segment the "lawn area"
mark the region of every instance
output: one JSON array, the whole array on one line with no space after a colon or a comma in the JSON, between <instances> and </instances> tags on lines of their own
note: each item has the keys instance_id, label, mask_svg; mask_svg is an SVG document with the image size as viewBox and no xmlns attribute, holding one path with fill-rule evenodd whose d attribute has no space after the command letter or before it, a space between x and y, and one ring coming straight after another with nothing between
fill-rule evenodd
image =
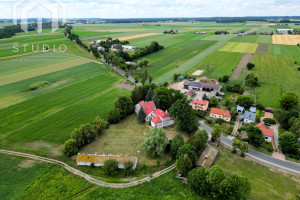
<instances>
[{"instance_id":1,"label":"lawn area","mask_svg":"<svg viewBox=\"0 0 300 200\"><path fill-rule=\"evenodd\" d=\"M270 35L259 35L256 41L256 43L272 43L272 36Z\"/></svg>"},{"instance_id":2,"label":"lawn area","mask_svg":"<svg viewBox=\"0 0 300 200\"><path fill-rule=\"evenodd\" d=\"M258 80L262 83L281 86L282 90L282 94L286 93L291 91L296 93L300 97L300 91L299 82L300 76L299 72L294 64L294 59L290 56L275 55L265 54L255 54L253 62L256 66L254 70L253 69L254 74L258 77Z\"/></svg>"},{"instance_id":3,"label":"lawn area","mask_svg":"<svg viewBox=\"0 0 300 200\"><path fill-rule=\"evenodd\" d=\"M224 76L222 75L226 75L230 76L232 72L232 71L236 66L240 60L243 54L241 53L227 52L217 51L212 54L203 60L187 72L190 74L194 73L197 70L205 70L204 74L201 75L206 76L209 78L214 78L219 79L217 78Z\"/></svg>"},{"instance_id":4,"label":"lawn area","mask_svg":"<svg viewBox=\"0 0 300 200\"><path fill-rule=\"evenodd\" d=\"M104 153L107 154L126 154L132 156L138 156L138 164L141 165L145 163L149 166L155 167L159 159L162 165L166 163L166 161L171 159L169 155L163 155L155 159L152 159L147 156L142 146L142 142L144 141L145 137L144 133L149 132L149 128L144 124L140 124L137 122L136 115L134 114L119 122L119 123L111 126L106 130L104 134L100 136L92 143L87 145L80 150L80 152L85 153L94 153L96 152L100 154ZM176 135L168 134L171 138ZM139 156L137 151L140 151Z\"/></svg>"},{"instance_id":5,"label":"lawn area","mask_svg":"<svg viewBox=\"0 0 300 200\"><path fill-rule=\"evenodd\" d=\"M221 48L218 50L221 51L235 52L246 53L255 53L258 45L257 43L252 43L236 42L229 42Z\"/></svg>"},{"instance_id":6,"label":"lawn area","mask_svg":"<svg viewBox=\"0 0 300 200\"><path fill-rule=\"evenodd\" d=\"M49 164L40 162L19 157L9 156L4 154L0 154L0 195L2 200L9 199L17 199L20 194L27 186L44 172L48 168Z\"/></svg>"},{"instance_id":7,"label":"lawn area","mask_svg":"<svg viewBox=\"0 0 300 200\"><path fill-rule=\"evenodd\" d=\"M281 99L281 86L279 85L266 84L262 84L258 87L257 88L257 94L256 92L257 98L257 102L261 103L267 107L273 107L274 109L278 109L280 108L280 104L279 100ZM273 98L270 98L271 97Z\"/></svg>"},{"instance_id":8,"label":"lawn area","mask_svg":"<svg viewBox=\"0 0 300 200\"><path fill-rule=\"evenodd\" d=\"M244 37L242 36L236 36L230 40L228 41L231 42L244 42L251 43L255 43L257 39L259 36L260 35L248 35Z\"/></svg>"},{"instance_id":9,"label":"lawn area","mask_svg":"<svg viewBox=\"0 0 300 200\"><path fill-rule=\"evenodd\" d=\"M276 55L283 55L292 56L296 62L297 61L300 65L300 47L298 46L285 45L273 44L272 47L272 53Z\"/></svg>"},{"instance_id":10,"label":"lawn area","mask_svg":"<svg viewBox=\"0 0 300 200\"><path fill-rule=\"evenodd\" d=\"M238 154L231 154L230 150L226 149L221 146L219 149L219 153L215 164L221 166L225 170L239 175L248 178L251 184L252 191L251 189L250 199L261 200L269 199L276 200L289 199L300 192L300 179L295 177L290 176L279 172L275 172L265 167L259 165L245 158L241 158Z\"/></svg>"}]
</instances>

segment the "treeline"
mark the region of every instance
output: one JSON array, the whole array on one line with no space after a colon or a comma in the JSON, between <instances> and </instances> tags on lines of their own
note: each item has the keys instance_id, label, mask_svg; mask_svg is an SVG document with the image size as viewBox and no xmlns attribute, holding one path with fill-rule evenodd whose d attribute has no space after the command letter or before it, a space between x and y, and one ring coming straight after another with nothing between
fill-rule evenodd
<instances>
[{"instance_id":1,"label":"treeline","mask_svg":"<svg viewBox=\"0 0 300 200\"><path fill-rule=\"evenodd\" d=\"M217 31L216 30L215 35L225 35L230 33L227 31Z\"/></svg>"},{"instance_id":2,"label":"treeline","mask_svg":"<svg viewBox=\"0 0 300 200\"><path fill-rule=\"evenodd\" d=\"M23 30L22 30L20 25L13 25L11 26L7 26L3 28L0 28L0 39L7 38L9 38L13 36L17 33L23 32ZM28 29L29 31L34 30L36 29L34 29L29 27Z\"/></svg>"}]
</instances>

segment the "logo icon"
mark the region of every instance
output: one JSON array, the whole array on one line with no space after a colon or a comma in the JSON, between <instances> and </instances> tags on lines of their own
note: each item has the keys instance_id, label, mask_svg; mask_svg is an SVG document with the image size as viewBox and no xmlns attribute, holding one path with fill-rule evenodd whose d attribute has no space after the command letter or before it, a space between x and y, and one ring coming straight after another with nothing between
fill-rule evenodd
<instances>
[{"instance_id":1,"label":"logo icon","mask_svg":"<svg viewBox=\"0 0 300 200\"><path fill-rule=\"evenodd\" d=\"M60 19L63 24L66 23L66 7L64 3L60 0L18 0L17 2L13 4L13 21L17 26L19 19L21 23L21 28L24 32L28 33L28 17L30 12L34 9L39 7L44 9L51 13L52 29L52 33L54 33L59 27L59 23ZM42 13L37 19L37 31L38 33L42 33Z\"/></svg>"}]
</instances>

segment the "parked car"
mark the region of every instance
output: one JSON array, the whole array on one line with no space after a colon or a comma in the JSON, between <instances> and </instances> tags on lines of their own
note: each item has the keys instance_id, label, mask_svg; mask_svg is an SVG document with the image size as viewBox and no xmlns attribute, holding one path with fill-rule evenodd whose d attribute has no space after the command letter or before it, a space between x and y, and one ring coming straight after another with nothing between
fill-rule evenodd
<instances>
[{"instance_id":1,"label":"parked car","mask_svg":"<svg viewBox=\"0 0 300 200\"><path fill-rule=\"evenodd\" d=\"M265 121L264 125L269 126L270 126L270 124L266 122Z\"/></svg>"}]
</instances>

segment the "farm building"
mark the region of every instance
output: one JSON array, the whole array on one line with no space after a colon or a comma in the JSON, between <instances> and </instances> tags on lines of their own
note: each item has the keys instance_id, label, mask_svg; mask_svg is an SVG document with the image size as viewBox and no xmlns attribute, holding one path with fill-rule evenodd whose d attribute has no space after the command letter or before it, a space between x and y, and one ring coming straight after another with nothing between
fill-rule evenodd
<instances>
[{"instance_id":1,"label":"farm building","mask_svg":"<svg viewBox=\"0 0 300 200\"><path fill-rule=\"evenodd\" d=\"M209 102L207 101L195 99L192 101L192 108L195 110L200 111L198 110L206 111L208 108Z\"/></svg>"},{"instance_id":2,"label":"farm building","mask_svg":"<svg viewBox=\"0 0 300 200\"><path fill-rule=\"evenodd\" d=\"M132 65L137 66L138 64L139 63L127 61L126 64L128 65Z\"/></svg>"},{"instance_id":3,"label":"farm building","mask_svg":"<svg viewBox=\"0 0 300 200\"><path fill-rule=\"evenodd\" d=\"M184 89L196 90L205 91L220 91L222 87L221 85L214 84L210 84L206 83L198 82L185 81L184 84Z\"/></svg>"},{"instance_id":4,"label":"farm building","mask_svg":"<svg viewBox=\"0 0 300 200\"><path fill-rule=\"evenodd\" d=\"M248 111L245 111L245 114L240 116L240 120L247 124L253 123L254 122L256 118L256 114Z\"/></svg>"},{"instance_id":5,"label":"farm building","mask_svg":"<svg viewBox=\"0 0 300 200\"><path fill-rule=\"evenodd\" d=\"M229 111L227 110L220 109L216 108L212 108L210 112L210 117L213 118L219 118L224 120L228 122L231 120L231 115Z\"/></svg>"},{"instance_id":6,"label":"farm building","mask_svg":"<svg viewBox=\"0 0 300 200\"><path fill-rule=\"evenodd\" d=\"M255 127L258 127L263 133L265 137L265 141L270 142L274 141L273 140L273 129L267 128L261 121L260 123L255 125Z\"/></svg>"},{"instance_id":7,"label":"farm building","mask_svg":"<svg viewBox=\"0 0 300 200\"><path fill-rule=\"evenodd\" d=\"M277 34L289 34L289 32L293 32L295 30L291 29L277 29Z\"/></svg>"},{"instance_id":8,"label":"farm building","mask_svg":"<svg viewBox=\"0 0 300 200\"><path fill-rule=\"evenodd\" d=\"M206 32L202 31L200 32L195 32L195 34L206 34Z\"/></svg>"},{"instance_id":9,"label":"farm building","mask_svg":"<svg viewBox=\"0 0 300 200\"><path fill-rule=\"evenodd\" d=\"M123 45L122 47L123 49L132 50L136 49L136 47L134 46L127 46Z\"/></svg>"},{"instance_id":10,"label":"farm building","mask_svg":"<svg viewBox=\"0 0 300 200\"><path fill-rule=\"evenodd\" d=\"M118 155L106 155L90 154L78 153L76 161L77 165L86 166L91 166L92 164L93 163L95 167L103 166L105 161L111 159L116 160L118 163L118 168L122 169L124 168L124 164L128 161L131 161L133 164L133 169L135 169L137 165L138 160L137 157L130 156L124 155L126 156Z\"/></svg>"},{"instance_id":11,"label":"farm building","mask_svg":"<svg viewBox=\"0 0 300 200\"><path fill-rule=\"evenodd\" d=\"M103 47L97 47L97 50L100 51L105 51L105 48Z\"/></svg>"}]
</instances>

